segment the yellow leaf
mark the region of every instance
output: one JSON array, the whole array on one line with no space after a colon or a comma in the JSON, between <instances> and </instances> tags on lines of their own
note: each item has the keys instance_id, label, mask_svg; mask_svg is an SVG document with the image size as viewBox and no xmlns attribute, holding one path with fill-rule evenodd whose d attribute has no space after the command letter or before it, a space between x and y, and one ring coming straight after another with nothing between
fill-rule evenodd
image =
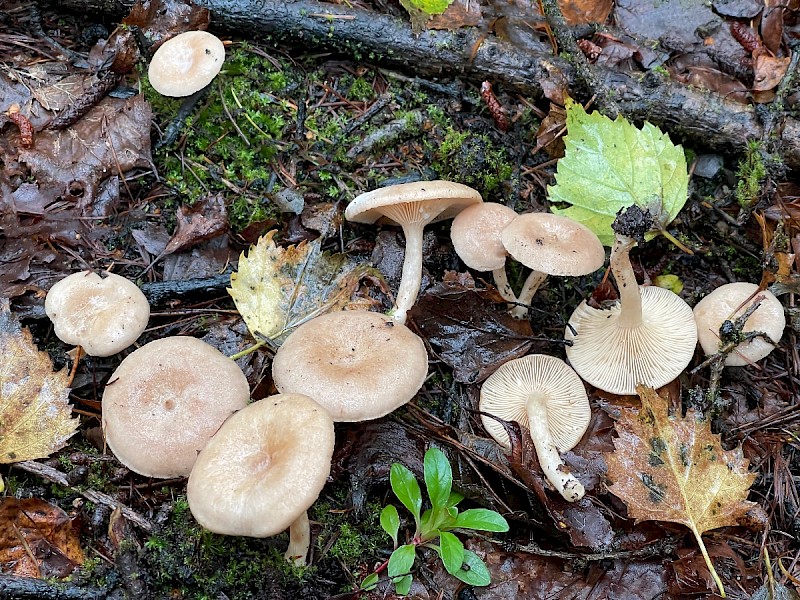
<instances>
[{"instance_id":1,"label":"yellow leaf","mask_svg":"<svg viewBox=\"0 0 800 600\"><path fill-rule=\"evenodd\" d=\"M626 503L629 515L637 520L656 520L685 524L694 533L706 562L719 588L721 595L725 596L722 584L712 565L701 537L704 532L720 527L736 525L747 513L759 505L745 500L756 474L748 472L748 462L740 448L728 451L722 449L719 436L710 432L710 424L699 419L695 411L689 410L685 418L669 416L667 401L651 388L639 385L637 390L642 402L642 410L623 409L621 417L615 424L619 437L614 439L615 451L605 456L608 467L608 477L614 482L608 489Z\"/></svg>"},{"instance_id":2,"label":"yellow leaf","mask_svg":"<svg viewBox=\"0 0 800 600\"><path fill-rule=\"evenodd\" d=\"M354 307L356 303L350 299L361 278L371 270L365 265L352 264L345 255L327 255L322 252L320 239L284 248L278 247L273 240L276 231L270 231L245 253L240 256L237 273L231 274L231 287L227 289L253 336L257 338L268 338L278 344L299 325L326 312Z\"/></svg>"},{"instance_id":3,"label":"yellow leaf","mask_svg":"<svg viewBox=\"0 0 800 600\"><path fill-rule=\"evenodd\" d=\"M47 353L38 351L28 330L22 329L17 317L11 312L9 299L0 299L0 395L0 463L10 463L46 457L65 445L69 437L75 433L79 420L71 418L71 407L68 402L68 375L66 371L53 372L52 364Z\"/></svg>"}]
</instances>

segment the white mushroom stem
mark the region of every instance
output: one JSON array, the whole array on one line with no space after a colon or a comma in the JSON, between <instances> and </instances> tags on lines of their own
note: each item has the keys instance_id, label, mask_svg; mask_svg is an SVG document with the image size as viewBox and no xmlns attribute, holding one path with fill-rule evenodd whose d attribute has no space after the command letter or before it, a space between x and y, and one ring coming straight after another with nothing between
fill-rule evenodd
<instances>
[{"instance_id":1,"label":"white mushroom stem","mask_svg":"<svg viewBox=\"0 0 800 600\"><path fill-rule=\"evenodd\" d=\"M508 281L505 266L493 270L492 273L496 288L503 299L509 302L513 303L517 302L517 298L512 289Z\"/></svg>"},{"instance_id":2,"label":"white mushroom stem","mask_svg":"<svg viewBox=\"0 0 800 600\"><path fill-rule=\"evenodd\" d=\"M310 526L307 511L304 511L296 520L292 522L289 528L289 535L290 539L288 548L284 556L288 562L293 562L295 566L305 566L308 552L310 545Z\"/></svg>"},{"instance_id":3,"label":"white mushroom stem","mask_svg":"<svg viewBox=\"0 0 800 600\"><path fill-rule=\"evenodd\" d=\"M547 395L540 392L534 392L529 395L526 405L530 430L530 434L536 450L539 463L547 479L560 494L569 502L574 502L581 499L585 493L584 486L572 474L560 469L564 464L550 433L547 421Z\"/></svg>"},{"instance_id":4,"label":"white mushroom stem","mask_svg":"<svg viewBox=\"0 0 800 600\"><path fill-rule=\"evenodd\" d=\"M533 297L541 285L546 279L548 274L537 270L533 270L526 279L522 289L517 299L519 305L515 306L511 311L512 318L523 319L527 317L528 311L528 306L531 304Z\"/></svg>"},{"instance_id":5,"label":"white mushroom stem","mask_svg":"<svg viewBox=\"0 0 800 600\"><path fill-rule=\"evenodd\" d=\"M635 240L626 236L617 234L611 253L610 262L611 271L616 281L620 298L620 311L617 323L619 328L636 328L642 325L642 305L641 294L629 256L629 252L636 244Z\"/></svg>"},{"instance_id":6,"label":"white mushroom stem","mask_svg":"<svg viewBox=\"0 0 800 600\"><path fill-rule=\"evenodd\" d=\"M422 267L423 229L424 223L411 223L403 227L406 244L404 260L402 269L401 280L396 297L395 309L391 319L400 324L405 324L408 311L412 308L417 298L421 284L422 274Z\"/></svg>"}]
</instances>

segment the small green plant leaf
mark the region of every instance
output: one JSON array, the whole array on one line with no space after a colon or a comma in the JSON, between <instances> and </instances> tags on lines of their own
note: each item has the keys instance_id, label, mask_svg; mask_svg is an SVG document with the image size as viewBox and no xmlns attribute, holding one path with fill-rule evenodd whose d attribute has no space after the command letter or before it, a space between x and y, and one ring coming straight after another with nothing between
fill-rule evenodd
<instances>
[{"instance_id":1,"label":"small green plant leaf","mask_svg":"<svg viewBox=\"0 0 800 600\"><path fill-rule=\"evenodd\" d=\"M400 525L400 521L397 509L394 505L387 505L382 511L380 515L380 524L384 530L392 539L395 549L398 545L398 533Z\"/></svg>"},{"instance_id":2,"label":"small green plant leaf","mask_svg":"<svg viewBox=\"0 0 800 600\"><path fill-rule=\"evenodd\" d=\"M393 491L402 504L411 512L417 523L419 525L422 503L421 491L418 483L412 472L404 466L398 463L393 463L390 469L390 484Z\"/></svg>"},{"instance_id":3,"label":"small green plant leaf","mask_svg":"<svg viewBox=\"0 0 800 600\"><path fill-rule=\"evenodd\" d=\"M438 15L444 13L447 8L454 0L400 0L400 4L408 11L411 21L413 31L418 33L424 29L426 22L430 19L432 15Z\"/></svg>"},{"instance_id":4,"label":"small green plant leaf","mask_svg":"<svg viewBox=\"0 0 800 600\"><path fill-rule=\"evenodd\" d=\"M462 494L452 491L448 499L447 504L448 507L454 507L461 502L465 498Z\"/></svg>"},{"instance_id":5,"label":"small green plant leaf","mask_svg":"<svg viewBox=\"0 0 800 600\"><path fill-rule=\"evenodd\" d=\"M461 569L464 558L464 554L465 550L462 542L454 535L448 532L441 532L440 537L440 545L438 551L446 570L453 576Z\"/></svg>"},{"instance_id":6,"label":"small green plant leaf","mask_svg":"<svg viewBox=\"0 0 800 600\"><path fill-rule=\"evenodd\" d=\"M455 521L454 528L460 528L477 530L495 532L505 532L509 530L509 525L503 516L494 511L486 509L469 509L459 514Z\"/></svg>"},{"instance_id":7,"label":"small green plant leaf","mask_svg":"<svg viewBox=\"0 0 800 600\"><path fill-rule=\"evenodd\" d=\"M566 209L553 208L553 212L564 215L582 223L591 229L606 246L611 246L614 238L611 225L618 210L636 204L644 209L649 208L656 221L657 232L663 232L685 204L688 194L688 175L685 156L682 148L673 144L667 135L647 121L640 130L620 116L613 121L597 112L587 114L579 103L569 102L567 106L567 131L565 156L558 162L555 185L548 188L550 202L570 204Z\"/></svg>"},{"instance_id":8,"label":"small green plant leaf","mask_svg":"<svg viewBox=\"0 0 800 600\"><path fill-rule=\"evenodd\" d=\"M399 579L409 573L413 565L416 555L416 546L413 544L406 544L397 548L390 557L388 564L388 574L397 587Z\"/></svg>"},{"instance_id":9,"label":"small green plant leaf","mask_svg":"<svg viewBox=\"0 0 800 600\"><path fill-rule=\"evenodd\" d=\"M491 577L487 567L481 559L474 553L465 549L463 557L463 563L460 569L452 575L469 585L478 586L488 586L491 582Z\"/></svg>"},{"instance_id":10,"label":"small green plant leaf","mask_svg":"<svg viewBox=\"0 0 800 600\"><path fill-rule=\"evenodd\" d=\"M447 507L450 496L452 484L452 471L448 460L444 453L438 448L431 448L424 454L424 477L428 495L435 514L436 513Z\"/></svg>"},{"instance_id":11,"label":"small green plant leaf","mask_svg":"<svg viewBox=\"0 0 800 600\"><path fill-rule=\"evenodd\" d=\"M394 582L395 588L397 595L403 596L408 594L410 590L413 578L411 574L401 577L397 578Z\"/></svg>"},{"instance_id":12,"label":"small green plant leaf","mask_svg":"<svg viewBox=\"0 0 800 600\"><path fill-rule=\"evenodd\" d=\"M372 573L365 578L360 585L360 589L366 591L370 591L374 589L377 585L379 581L379 575L376 573Z\"/></svg>"}]
</instances>

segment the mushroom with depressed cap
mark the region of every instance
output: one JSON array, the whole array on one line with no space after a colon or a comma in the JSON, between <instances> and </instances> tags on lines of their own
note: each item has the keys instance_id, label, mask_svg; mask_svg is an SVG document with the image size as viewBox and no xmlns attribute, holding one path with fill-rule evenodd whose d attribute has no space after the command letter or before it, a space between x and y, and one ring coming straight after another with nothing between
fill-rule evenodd
<instances>
[{"instance_id":1,"label":"mushroom with depressed cap","mask_svg":"<svg viewBox=\"0 0 800 600\"><path fill-rule=\"evenodd\" d=\"M423 230L426 224L451 218L469 205L482 202L481 195L475 190L462 184L439 180L394 185L361 194L349 203L345 211L345 217L351 221L371 224L383 218L402 227L406 242L405 254L400 284L397 294L393 318L397 323L404 324L408 310L414 305L421 285L422 271Z\"/></svg>"},{"instance_id":2,"label":"mushroom with depressed cap","mask_svg":"<svg viewBox=\"0 0 800 600\"><path fill-rule=\"evenodd\" d=\"M162 44L154 54L149 66L148 73L149 82L157 92L165 96L176 97L190 96L207 86L220 71L225 59L225 49L221 40L212 34L205 31L188 31L175 36Z\"/></svg>"},{"instance_id":3,"label":"mushroom with depressed cap","mask_svg":"<svg viewBox=\"0 0 800 600\"><path fill-rule=\"evenodd\" d=\"M680 375L692 359L697 341L697 329L691 307L670 290L653 286L639 287L629 257L629 252L637 242L617 228L611 254L610 267L619 291L619 301L609 309L594 309L584 300L572 314L565 332L565 339L572 343L566 347L566 355L571 365L583 379L595 387L614 394L635 394L637 385L641 384L655 388L665 385ZM638 215L642 231L648 231L653 218L634 205L615 220L615 228L623 221L622 217Z\"/></svg>"},{"instance_id":4,"label":"mushroom with depressed cap","mask_svg":"<svg viewBox=\"0 0 800 600\"><path fill-rule=\"evenodd\" d=\"M488 414L481 417L487 432L506 449L510 449L510 441L507 432L501 424L487 415L491 415L507 421L517 421L524 430L529 431L535 447L538 459L546 478L566 500L573 502L582 498L585 492L583 485L570 473L566 471L559 453L572 449L580 440L587 428L591 417L591 411L584 385L576 373L562 360L548 355L534 354L506 362L483 383L480 393L480 411Z\"/></svg>"},{"instance_id":5,"label":"mushroom with depressed cap","mask_svg":"<svg viewBox=\"0 0 800 600\"><path fill-rule=\"evenodd\" d=\"M88 355L104 357L118 353L133 344L146 328L150 314L150 306L145 296L135 284L126 278L113 274L100 275L90 270L70 275L53 285L45 298L45 311L53 323L56 336L66 343L80 346Z\"/></svg>"},{"instance_id":6,"label":"mushroom with depressed cap","mask_svg":"<svg viewBox=\"0 0 800 600\"><path fill-rule=\"evenodd\" d=\"M290 334L275 354L272 367L274 384L280 393L298 393L310 396L326 409L335 421L353 422L378 418L385 415L411 400L424 383L428 371L427 353L423 341L404 325L395 322L385 315L373 312L355 310L328 313L306 322Z\"/></svg>"},{"instance_id":7,"label":"mushroom with depressed cap","mask_svg":"<svg viewBox=\"0 0 800 600\"><path fill-rule=\"evenodd\" d=\"M105 389L102 402L102 426L108 446L125 466L142 475L158 478L184 477L189 475L198 453L230 415L246 406L249 399L249 386L246 378L236 363L208 344L194 337L174 336L150 342L126 357L112 375Z\"/></svg>"},{"instance_id":8,"label":"mushroom with depressed cap","mask_svg":"<svg viewBox=\"0 0 800 600\"><path fill-rule=\"evenodd\" d=\"M549 275L562 276L575 276L586 275L599 269L605 261L605 250L597 235L584 225L564 216L547 213L526 213L519 216L508 224L501 232L501 239L505 248L514 259L532 269L518 296L519 305L512 309L511 314L516 318L526 318L527 308L539 287Z\"/></svg>"},{"instance_id":9,"label":"mushroom with depressed cap","mask_svg":"<svg viewBox=\"0 0 800 600\"><path fill-rule=\"evenodd\" d=\"M306 511L318 497L328 477L334 446L334 426L329 413L309 397L299 394L277 394L253 403L229 418L199 454L188 481L187 496L190 509L196 520L205 528L218 534L263 537L275 535L289 528L290 542L285 557L299 565L304 565L310 542L310 528Z\"/></svg>"},{"instance_id":10,"label":"mushroom with depressed cap","mask_svg":"<svg viewBox=\"0 0 800 600\"><path fill-rule=\"evenodd\" d=\"M516 302L517 298L507 280L505 265L508 253L502 243L500 236L501 231L518 216L515 211L502 204L486 202L482 202L467 207L454 218L451 228L451 239L456 253L469 268L484 272L491 271L498 291L503 298L510 302Z\"/></svg>"},{"instance_id":11,"label":"mushroom with depressed cap","mask_svg":"<svg viewBox=\"0 0 800 600\"><path fill-rule=\"evenodd\" d=\"M780 301L770 292L766 290L759 291L759 285L745 282L735 282L720 286L698 302L693 311L697 325L699 342L705 354L710 355L716 353L720 347L720 328L725 321L733 321L754 304L756 297L761 298L759 307L748 317L743 328L743 333L754 332L763 332L773 343L759 336L739 344L727 355L724 365L729 366L742 366L753 363L767 356L781 340L786 323L784 309Z\"/></svg>"}]
</instances>

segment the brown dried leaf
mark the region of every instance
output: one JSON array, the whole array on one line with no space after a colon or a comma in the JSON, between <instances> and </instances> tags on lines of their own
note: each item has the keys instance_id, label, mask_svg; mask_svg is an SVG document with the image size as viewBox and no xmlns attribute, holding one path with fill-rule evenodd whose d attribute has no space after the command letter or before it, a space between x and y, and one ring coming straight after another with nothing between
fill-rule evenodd
<instances>
[{"instance_id":1,"label":"brown dried leaf","mask_svg":"<svg viewBox=\"0 0 800 600\"><path fill-rule=\"evenodd\" d=\"M210 13L208 9L197 6L192 2L180 0L154 0L147 2L139 0L132 8L130 12L122 23L128 26L139 26L146 38L154 42L153 51L162 43L173 36L186 31L199 30L206 30L210 22Z\"/></svg>"},{"instance_id":2,"label":"brown dried leaf","mask_svg":"<svg viewBox=\"0 0 800 600\"><path fill-rule=\"evenodd\" d=\"M208 196L191 206L182 205L177 211L177 227L162 253L169 254L189 247L201 242L212 238L226 231L228 225L227 214L224 199L221 195Z\"/></svg>"},{"instance_id":3,"label":"brown dried leaf","mask_svg":"<svg viewBox=\"0 0 800 600\"><path fill-rule=\"evenodd\" d=\"M3 566L3 573L26 577L61 578L68 576L75 568L83 563L84 557L80 545L79 532L75 529L69 516L60 508L37 498L18 499L13 497L7 497L0 499L0 562Z\"/></svg>"},{"instance_id":4,"label":"brown dried leaf","mask_svg":"<svg viewBox=\"0 0 800 600\"><path fill-rule=\"evenodd\" d=\"M780 82L786 73L791 60L790 56L781 58L769 55L767 52L758 52L754 54L754 78L753 91L766 91L775 88Z\"/></svg>"},{"instance_id":5,"label":"brown dried leaf","mask_svg":"<svg viewBox=\"0 0 800 600\"><path fill-rule=\"evenodd\" d=\"M481 3L477 0L454 0L441 15L434 15L427 23L427 29L440 29L455 30L464 27L473 27L479 25L482 20L482 14Z\"/></svg>"},{"instance_id":6,"label":"brown dried leaf","mask_svg":"<svg viewBox=\"0 0 800 600\"><path fill-rule=\"evenodd\" d=\"M22 328L17 318L10 310L9 299L0 298L0 403L0 463L9 463L46 457L65 445L68 438L74 434L79 422L71 417L71 408L68 402L67 371L54 372L48 354L37 349L28 330Z\"/></svg>"},{"instance_id":7,"label":"brown dried leaf","mask_svg":"<svg viewBox=\"0 0 800 600\"><path fill-rule=\"evenodd\" d=\"M722 450L719 435L711 433L709 423L700 420L695 410L690 410L684 418L669 415L668 401L651 388L638 385L637 390L642 403L642 410L623 409L616 427L619 437L614 440L615 452L606 455L609 479L615 482L608 489L627 504L629 515L638 521L653 520L679 523L689 527L695 536L711 573L721 591L722 585L713 568L701 537L704 532L724 526L735 526L756 504L745 499L756 474L748 472L749 461L744 458L740 447L729 451Z\"/></svg>"},{"instance_id":8,"label":"brown dried leaf","mask_svg":"<svg viewBox=\"0 0 800 600\"><path fill-rule=\"evenodd\" d=\"M569 25L577 25L591 23L604 23L610 14L612 7L612 0L558 0L558 4L565 19Z\"/></svg>"}]
</instances>

